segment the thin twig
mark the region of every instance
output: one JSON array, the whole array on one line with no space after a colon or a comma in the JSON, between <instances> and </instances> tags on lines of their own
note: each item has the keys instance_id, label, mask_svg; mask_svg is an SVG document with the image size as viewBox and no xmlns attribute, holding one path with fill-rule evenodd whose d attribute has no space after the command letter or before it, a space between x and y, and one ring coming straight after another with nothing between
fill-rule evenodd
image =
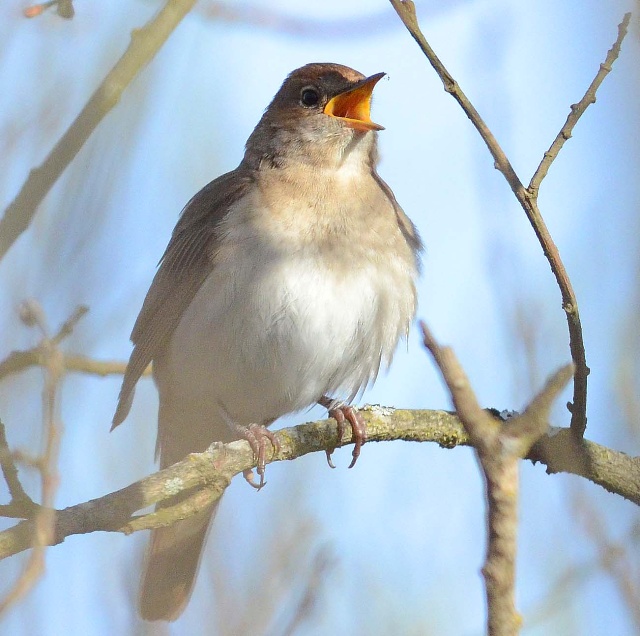
<instances>
[{"instance_id":1,"label":"thin twig","mask_svg":"<svg viewBox=\"0 0 640 636\"><path fill-rule=\"evenodd\" d=\"M164 7L143 27L132 32L130 45L89 100L81 112L50 153L41 166L33 169L14 201L10 204L0 222L0 258L1 260L15 241L29 226L39 205L58 178L74 158L84 143L109 111L118 103L123 92L143 67L151 60L183 18L195 4L195 0L168 0Z\"/></svg>"},{"instance_id":2,"label":"thin twig","mask_svg":"<svg viewBox=\"0 0 640 636\"><path fill-rule=\"evenodd\" d=\"M5 428L3 423L0 419L0 466L8 488L11 499L11 506L20 507L21 517L23 511L29 510L33 510L36 504L31 499L25 491L18 477L18 473L14 457L10 451L6 437Z\"/></svg>"},{"instance_id":3,"label":"thin twig","mask_svg":"<svg viewBox=\"0 0 640 636\"><path fill-rule=\"evenodd\" d=\"M546 176L551 165L558 155L565 142L571 138L573 129L588 107L596 102L596 93L608 73L612 70L612 66L619 56L622 43L627 33L631 17L631 12L625 14L622 21L618 26L618 37L608 52L604 63L600 64L599 70L582 98L578 103L571 105L570 113L558 134L541 161L530 182L528 188L531 196L537 197L541 182Z\"/></svg>"},{"instance_id":4,"label":"thin twig","mask_svg":"<svg viewBox=\"0 0 640 636\"><path fill-rule=\"evenodd\" d=\"M532 219L542 224L542 217L538 208L537 201L540 184L547 174L550 167L565 143L571 136L573 129L590 104L595 103L597 90L619 56L622 43L627 33L631 13L626 13L618 27L618 35L616 40L583 97L577 104L572 104L569 116L536 170L529 184L527 191L530 198ZM571 355L576 368L574 379L574 390L572 402L568 404L571 415L571 430L582 438L586 429L587 421L586 413L587 405L587 378L590 371L587 364L577 300L570 281L564 267L558 267L557 277L562 296L563 307L566 313L569 330ZM552 270L555 264L562 265L557 248L550 251Z\"/></svg>"},{"instance_id":5,"label":"thin twig","mask_svg":"<svg viewBox=\"0 0 640 636\"><path fill-rule=\"evenodd\" d=\"M589 369L587 365L581 324L576 296L561 257L537 205L537 188L525 188L499 144L479 114L430 46L419 27L414 3L409 0L390 0L393 7L443 82L445 90L454 97L480 134L494 159L495 166L504 176L525 213L549 263L561 293L563 307L568 325L570 350L575 369L573 399L568 406L571 412L571 430L581 438L586 430L587 380ZM629 17L628 13L621 24L616 42L587 93L587 100L595 101L595 93L618 53L625 34ZM538 168L531 183L538 186L565 140L556 146L552 145L555 154L548 158L546 153L543 163L547 168ZM582 100L570 116L571 120L570 128L564 128L560 135L569 134L590 101L585 102L583 109Z\"/></svg>"},{"instance_id":6,"label":"thin twig","mask_svg":"<svg viewBox=\"0 0 640 636\"><path fill-rule=\"evenodd\" d=\"M56 339L50 339L45 336L40 346L44 354L44 385L42 394L43 410L43 430L44 448L42 454L35 460L40 476L42 505L38 507L37 511L33 518L33 533L31 539L33 549L20 575L14 584L0 601L0 615L17 602L34 586L44 571L45 548L52 543L54 537L56 513L53 507L55 493L59 482L57 464L60 436L60 427L56 415L56 397L59 385L64 375L64 368L61 362L62 358ZM30 301L31 315L39 319L30 322L44 334L48 332L44 313L37 303ZM61 339L70 333L75 323L87 309L79 308L63 326L58 335Z\"/></svg>"}]
</instances>

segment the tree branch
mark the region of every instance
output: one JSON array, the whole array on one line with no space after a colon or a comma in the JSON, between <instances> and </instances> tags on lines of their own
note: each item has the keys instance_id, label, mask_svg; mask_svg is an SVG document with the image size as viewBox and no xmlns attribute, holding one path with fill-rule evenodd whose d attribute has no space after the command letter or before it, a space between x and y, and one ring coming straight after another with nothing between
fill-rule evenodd
<instances>
[{"instance_id":1,"label":"tree branch","mask_svg":"<svg viewBox=\"0 0 640 636\"><path fill-rule=\"evenodd\" d=\"M528 190L532 196L537 198L540 185L542 181L546 176L551 165L558 155L565 142L571 138L573 129L588 107L596 102L596 93L608 73L612 70L612 66L619 56L622 43L627 33L631 17L631 12L625 14L622 21L618 26L618 37L607 54L605 61L601 64L595 77L582 98L578 103L571 105L570 113L558 134L536 170L529 184Z\"/></svg>"},{"instance_id":2,"label":"tree branch","mask_svg":"<svg viewBox=\"0 0 640 636\"><path fill-rule=\"evenodd\" d=\"M43 450L35 459L34 463L39 473L42 505L35 508L33 503L21 487L16 487L17 471L8 450L4 429L0 438L0 453L5 456L3 463L3 472L7 481L12 499L9 508L14 505L19 509L25 508L30 511L33 528L31 535L31 545L33 549L19 577L0 600L0 615L17 602L33 587L44 571L45 548L52 543L55 527L55 511L52 507L56 490L59 482L57 467L60 436L60 424L56 415L56 402L58 389L64 375L59 346L59 342L71 333L76 323L88 309L83 306L79 307L62 326L55 338L48 338L48 329L43 311L38 303L31 301L22 304L21 316L25 324L38 329L43 336L40 346L43 356L44 385L42 393L43 411L42 426Z\"/></svg>"},{"instance_id":3,"label":"tree branch","mask_svg":"<svg viewBox=\"0 0 640 636\"><path fill-rule=\"evenodd\" d=\"M589 104L595 101L595 93L617 57L622 41L625 37L630 14L626 14L620 27L617 39L582 101L573 108L568 120L542 161L527 190L523 185L506 155L480 115L430 46L419 27L414 3L410 0L390 0L398 15L423 52L442 81L446 92L450 93L459 104L481 136L494 159L495 166L504 176L525 213L533 229L552 270L561 293L562 305L567 318L571 356L575 366L573 400L568 406L571 413L571 430L581 438L586 430L587 382L589 371L587 364L581 325L576 296L558 249L551 236L538 207L537 198L539 185L577 121Z\"/></svg>"},{"instance_id":4,"label":"tree branch","mask_svg":"<svg viewBox=\"0 0 640 636\"><path fill-rule=\"evenodd\" d=\"M97 375L103 377L111 375L123 375L126 369L126 363L118 361L100 361L85 356L73 354L62 354L62 363L66 371ZM42 366L44 361L44 354L40 346L28 350L11 352L0 364L0 379L35 366ZM145 370L143 376L151 376L151 366Z\"/></svg>"},{"instance_id":5,"label":"tree branch","mask_svg":"<svg viewBox=\"0 0 640 636\"><path fill-rule=\"evenodd\" d=\"M505 423L493 417L488 411L481 409L468 379L452 349L440 347L423 322L422 329L425 347L430 351L442 374L459 417L476 451L484 478L488 503L487 519L488 525L487 555L483 569L488 605L487 633L493 636L512 636L518 633L521 619L515 608L515 573L517 545L519 475L518 463L548 428L548 417L552 404L573 374L573 365L568 365L557 372L549 381L542 392L532 401L523 414L511 418Z\"/></svg>"},{"instance_id":6,"label":"tree branch","mask_svg":"<svg viewBox=\"0 0 640 636\"><path fill-rule=\"evenodd\" d=\"M126 369L126 363L115 361L98 361L83 355L65 354L58 349L59 363L66 372L79 372L101 376L116 375L123 375ZM0 380L5 377L22 371L34 366L46 367L49 352L47 346L42 342L31 349L11 352L4 360L0 361ZM29 326L37 325L46 340L47 336L46 320L40 306L35 300L28 300L22 303L20 310L22 321ZM71 334L76 324L88 311L88 307L80 305L74 311L70 317L65 321L51 341L56 346ZM151 376L151 364L142 375Z\"/></svg>"},{"instance_id":7,"label":"tree branch","mask_svg":"<svg viewBox=\"0 0 640 636\"><path fill-rule=\"evenodd\" d=\"M183 18L195 4L195 0L168 0L164 7L143 27L132 32L130 45L91 97L81 112L50 153L41 166L32 170L17 196L7 209L0 222L0 261L16 240L27 228L35 215L37 208L58 178L74 158L87 139L109 111L118 103L123 92L138 73L154 56Z\"/></svg>"},{"instance_id":8,"label":"tree branch","mask_svg":"<svg viewBox=\"0 0 640 636\"><path fill-rule=\"evenodd\" d=\"M243 440L222 446L214 445L204 453L190 455L183 461L120 490L91 501L73 506L57 512L53 543L58 544L68 536L98 531L127 532L170 524L186 515L185 509L166 509L163 515L135 517L136 512L160 501L165 501L185 491L205 486L211 492L209 502L220 496L234 475L254 466L255 462L249 444ZM580 458L587 456L588 462L578 461L566 447L563 431L569 433L568 429L553 429L542 442L544 453L532 453L529 458L549 466L549 472L566 472L580 475L633 502L640 505L640 461L627 455L585 440L574 440ZM435 442L446 449L469 444L468 436L455 414L436 410L399 410L378 406L370 406L360 409L367 423L368 443L398 440L417 442ZM282 446L280 454L271 461L290 460L312 452L325 451L336 446L334 420L322 420L276 431ZM33 522L26 520L0 534L0 559L32 547ZM351 444L351 432L348 428L339 446Z\"/></svg>"}]
</instances>

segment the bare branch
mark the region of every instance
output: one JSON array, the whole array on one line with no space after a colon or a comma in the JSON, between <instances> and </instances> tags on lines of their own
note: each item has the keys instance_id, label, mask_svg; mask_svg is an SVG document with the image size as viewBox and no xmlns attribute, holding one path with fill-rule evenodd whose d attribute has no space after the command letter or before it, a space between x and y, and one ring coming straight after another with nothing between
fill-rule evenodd
<instances>
[{"instance_id":1,"label":"bare branch","mask_svg":"<svg viewBox=\"0 0 640 636\"><path fill-rule=\"evenodd\" d=\"M34 511L36 505L27 494L19 481L17 468L15 464L15 459L9 449L7 441L3 422L0 419L0 466L7 485L11 499L11 503L7 508L11 507L18 509L18 516L24 518L22 515L30 516Z\"/></svg>"},{"instance_id":2,"label":"bare branch","mask_svg":"<svg viewBox=\"0 0 640 636\"><path fill-rule=\"evenodd\" d=\"M519 632L521 620L515 608L515 569L517 548L518 496L519 483L518 462L548 429L548 417L551 404L570 379L573 369L570 365L557 372L543 390L531 403L524 413L503 423L491 417L488 412L481 409L465 373L452 350L440 347L424 324L422 324L424 343L433 356L444 378L461 421L476 451L485 481L488 504L488 535L486 560L482 571L485 578L488 609L488 634L495 636L513 636Z\"/></svg>"},{"instance_id":3,"label":"bare branch","mask_svg":"<svg viewBox=\"0 0 640 636\"><path fill-rule=\"evenodd\" d=\"M66 371L97 375L103 377L111 375L123 375L126 369L126 363L118 361L100 361L85 356L72 354L63 354L62 363ZM0 362L0 379L35 366L42 366L44 359L40 346L24 351L14 351L4 360ZM145 370L143 376L151 376L151 366Z\"/></svg>"},{"instance_id":4,"label":"bare branch","mask_svg":"<svg viewBox=\"0 0 640 636\"><path fill-rule=\"evenodd\" d=\"M537 196L539 184L564 142L564 135L569 135L576 122L589 104L595 100L595 93L617 56L628 25L628 13L619 28L618 37L606 60L584 98L574 109L559 135L561 142L556 139L537 170L528 189L524 187L504 152L480 115L430 46L419 27L414 3L410 0L389 0L410 33L416 41L443 83L445 90L454 97L480 134L494 159L495 166L504 176L525 213L548 261L560 290L568 326L570 351L575 366L573 400L568 406L571 413L571 430L581 438L586 430L587 380L589 369L587 364L577 299L570 280L557 248L550 234L538 207Z\"/></svg>"},{"instance_id":5,"label":"bare branch","mask_svg":"<svg viewBox=\"0 0 640 636\"><path fill-rule=\"evenodd\" d=\"M115 375L123 375L126 369L126 363L114 361L98 361L81 355L65 354L58 350L59 363L66 372L77 372L102 376ZM11 352L4 360L0 361L0 379L35 366L47 367L49 357L48 347L41 343L28 350ZM39 304L33 300L28 300L21 304L20 311L21 318L26 325L38 327L46 340L47 330L43 313ZM51 341L56 346L70 335L78 322L88 311L88 307L81 305L76 308L71 316L65 321ZM151 366L142 374L146 376L151 375Z\"/></svg>"},{"instance_id":6,"label":"bare branch","mask_svg":"<svg viewBox=\"0 0 640 636\"><path fill-rule=\"evenodd\" d=\"M256 465L248 442L243 440L222 446L214 445L204 453L191 455L183 461L114 493L57 512L54 544L62 542L67 536L97 531L130 532L145 528L167 525L184 516L186 510L178 507L164 509L165 515L152 520L134 516L136 512L160 501L166 501L184 492L205 486L210 491L208 502L220 496L233 476ZM550 433L535 447L544 446L544 453L531 453L529 458L554 468L548 472L567 472L580 475L633 502L640 506L640 461L627 455L585 440L576 440L567 429L551 429ZM368 406L361 409L367 425L368 443L401 440L415 442L435 442L445 449L469 444L469 438L457 417L450 412L433 410L400 410L378 406ZM352 443L348 427L340 444L336 444L336 429L334 420L322 420L276 431L282 447L280 454L269 461L291 460L309 453L323 451ZM0 559L31 548L32 522L30 518L0 533ZM576 461L567 451L566 436L580 444L579 456L588 458L588 462Z\"/></svg>"},{"instance_id":7,"label":"bare branch","mask_svg":"<svg viewBox=\"0 0 640 636\"><path fill-rule=\"evenodd\" d=\"M577 104L573 104L566 121L536 170L529 184L528 190L533 197L537 197L541 182L546 176L551 165L558 155L565 142L571 138L573 129L588 107L596 102L596 93L608 73L612 70L612 66L620 54L621 46L627 32L631 17L631 12L625 14L622 21L618 26L618 37L608 52L604 63L600 64L599 70L582 98Z\"/></svg>"},{"instance_id":8,"label":"bare branch","mask_svg":"<svg viewBox=\"0 0 640 636\"><path fill-rule=\"evenodd\" d=\"M534 445L527 457L530 461L544 463L548 474L567 473L581 476L611 492L619 495L640 506L640 457L633 457L622 452L613 450L582 438L576 437L570 429L552 427L547 434Z\"/></svg>"},{"instance_id":9,"label":"bare branch","mask_svg":"<svg viewBox=\"0 0 640 636\"><path fill-rule=\"evenodd\" d=\"M38 506L33 517L33 532L31 536L31 542L33 549L23 570L14 584L0 601L0 615L17 602L33 587L44 571L45 548L52 543L55 527L55 511L52 507L59 480L57 470L57 464L60 436L60 426L56 416L56 398L59 386L64 374L64 367L61 362L62 356L58 347L59 341L71 332L74 324L87 310L83 307L78 308L69 320L64 323L56 338L51 339L46 336L48 329L42 308L34 301L29 301L23 308L23 316L29 324L40 330L44 337L39 347L43 353L44 386L42 391L43 411L42 425L43 429L44 449L35 462L40 475L42 505ZM24 508L24 490L13 485L10 489L13 497L14 492L20 496L19 506ZM17 479L17 474L10 474L10 480ZM33 512L33 502L29 499L30 506Z\"/></svg>"},{"instance_id":10,"label":"bare branch","mask_svg":"<svg viewBox=\"0 0 640 636\"><path fill-rule=\"evenodd\" d=\"M132 32L130 45L89 100L81 112L50 153L41 166L33 169L14 201L10 204L0 222L0 259L2 259L18 237L25 231L31 222L39 205L59 177L76 155L87 139L109 111L118 103L123 92L138 73L154 56L183 18L195 4L195 0L168 0L164 7L143 27Z\"/></svg>"}]
</instances>

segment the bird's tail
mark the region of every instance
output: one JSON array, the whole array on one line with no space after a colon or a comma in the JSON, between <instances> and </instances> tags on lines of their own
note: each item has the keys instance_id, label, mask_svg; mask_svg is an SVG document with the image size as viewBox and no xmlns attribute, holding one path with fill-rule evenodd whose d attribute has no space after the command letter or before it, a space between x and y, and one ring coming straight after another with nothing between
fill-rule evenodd
<instances>
[{"instance_id":1,"label":"bird's tail","mask_svg":"<svg viewBox=\"0 0 640 636\"><path fill-rule=\"evenodd\" d=\"M164 620L169 621L175 620L183 611L192 593L207 533L218 506L218 502L194 516L169 526L153 530L149 547L142 579L139 607L141 617L148 621Z\"/></svg>"}]
</instances>

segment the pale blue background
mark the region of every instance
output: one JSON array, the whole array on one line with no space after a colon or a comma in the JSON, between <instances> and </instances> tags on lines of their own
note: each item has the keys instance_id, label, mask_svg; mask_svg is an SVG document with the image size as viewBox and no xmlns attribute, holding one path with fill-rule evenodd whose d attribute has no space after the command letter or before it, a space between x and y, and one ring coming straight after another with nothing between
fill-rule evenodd
<instances>
[{"instance_id":1,"label":"pale blue background","mask_svg":"<svg viewBox=\"0 0 640 636\"><path fill-rule=\"evenodd\" d=\"M566 327L558 290L529 225L475 130L452 99L386 2L251 1L250 5L301 18L310 28L305 35L211 18L212 3L202 1L124 94L47 197L30 228L0 264L0 359L13 349L33 346L36 335L18 322L15 308L26 296L38 298L55 327L81 302L92 307L64 348L100 359L127 359L129 333L179 212L194 191L239 163L245 140L288 71L311 61L336 61L367 73L388 72L376 91L372 118L383 125L381 173L420 230L427 245L418 311L441 340L454 346L485 406L520 409L547 375L569 359ZM300 634L482 634L485 609L480 569L485 543L482 487L471 451L424 444L367 444L355 470L347 471L350 451L337 451L332 472L321 453L268 467L269 486L257 495L240 478L230 486L215 525L194 597L183 617L171 627L143 625L136 617L133 602L146 535L95 534L70 538L48 552L46 574L35 590L0 623L2 634L279 634L296 601L318 548L334 555L314 612ZM591 373L588 438L638 455L637 380L621 400L621 371L634 373L638 355L639 45L636 25L624 44L622 56L543 184L539 204L571 274L580 305ZM436 51L480 111L526 183L566 117L570 105L581 97L616 36L616 26L631 2L567 1L455 0L418 4L423 28ZM32 21L21 19L22 0L5 0L0 7L0 208L9 204L32 168L40 163L127 46L130 31L148 21L159 4L139 1L76 2L77 17L69 23L51 13ZM599 566L599 552L585 529L584 516L597 520L625 547L630 566L638 568L638 511L633 505L575 477L545 475L543 467L524 464L517 597L527 635L636 633L616 583ZM120 380L69 375L61 392L60 410L64 425L57 504L61 508L114 490L152 472L157 401L151 381L141 381L131 416L113 435L108 433ZM449 408L449 400L415 330L390 370L362 400L403 407ZM34 370L0 383L0 412L13 448L37 449L39 443L41 372ZM0 563L0 593L15 579L25 555ZM324 416L318 409L286 420L288 424ZM569 415L560 403L553 422L567 425ZM22 471L30 488L38 484L29 471Z\"/></svg>"}]
</instances>

